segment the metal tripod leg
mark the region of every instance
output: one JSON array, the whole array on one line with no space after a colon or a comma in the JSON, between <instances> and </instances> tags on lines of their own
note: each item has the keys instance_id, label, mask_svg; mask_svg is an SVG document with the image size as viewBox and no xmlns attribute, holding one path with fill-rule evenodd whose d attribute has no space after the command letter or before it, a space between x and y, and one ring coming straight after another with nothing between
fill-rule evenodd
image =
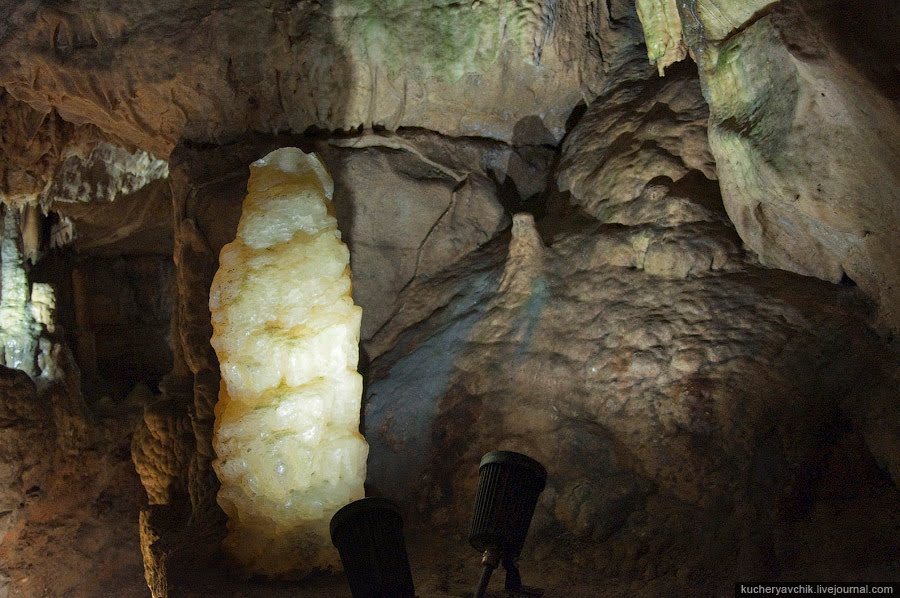
<instances>
[{"instance_id":1,"label":"metal tripod leg","mask_svg":"<svg viewBox=\"0 0 900 598\"><path fill-rule=\"evenodd\" d=\"M505 589L510 594L522 596L541 596L545 593L543 589L526 586L522 585L521 576L515 558L510 556L504 555L502 562L503 566L506 571Z\"/></svg>"}]
</instances>

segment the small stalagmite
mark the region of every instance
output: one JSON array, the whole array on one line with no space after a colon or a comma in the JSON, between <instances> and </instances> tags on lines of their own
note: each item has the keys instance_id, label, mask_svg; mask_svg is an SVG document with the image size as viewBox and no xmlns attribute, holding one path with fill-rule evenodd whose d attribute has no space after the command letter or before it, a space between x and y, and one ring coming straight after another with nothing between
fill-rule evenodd
<instances>
[{"instance_id":1,"label":"small stalagmite","mask_svg":"<svg viewBox=\"0 0 900 598\"><path fill-rule=\"evenodd\" d=\"M348 249L342 241L332 206L333 181L318 157L295 148L282 148L253 163L236 239L224 247L210 293L213 332L212 343L220 361L222 380L216 412L214 446L218 457L214 464L221 486L217 499L229 518L225 549L246 573L276 577L299 577L314 571L338 568L339 559L329 539L329 519L340 507L362 497L368 446L358 430L362 384L357 368L361 310L352 300Z\"/></svg>"}]
</instances>

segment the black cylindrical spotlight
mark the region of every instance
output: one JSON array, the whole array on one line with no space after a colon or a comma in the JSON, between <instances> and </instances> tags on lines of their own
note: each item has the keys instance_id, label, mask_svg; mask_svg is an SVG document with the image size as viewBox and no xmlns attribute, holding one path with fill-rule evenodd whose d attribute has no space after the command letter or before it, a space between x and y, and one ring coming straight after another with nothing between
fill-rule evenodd
<instances>
[{"instance_id":1,"label":"black cylindrical spotlight","mask_svg":"<svg viewBox=\"0 0 900 598\"><path fill-rule=\"evenodd\" d=\"M354 598L415 598L415 591L402 529L403 523L398 507L391 501L381 498L364 498L347 505L335 513L330 524L331 540L338 550Z\"/></svg>"},{"instance_id":2,"label":"black cylindrical spotlight","mask_svg":"<svg viewBox=\"0 0 900 598\"><path fill-rule=\"evenodd\" d=\"M501 562L507 571L506 589L528 594L528 589L522 586L516 562L523 547L539 496L546 484L546 470L540 463L523 454L507 451L493 451L483 456L479 469L479 480L472 526L469 537L470 544L477 550L483 552L484 572L475 594L476 598L483 596L492 572Z\"/></svg>"}]
</instances>

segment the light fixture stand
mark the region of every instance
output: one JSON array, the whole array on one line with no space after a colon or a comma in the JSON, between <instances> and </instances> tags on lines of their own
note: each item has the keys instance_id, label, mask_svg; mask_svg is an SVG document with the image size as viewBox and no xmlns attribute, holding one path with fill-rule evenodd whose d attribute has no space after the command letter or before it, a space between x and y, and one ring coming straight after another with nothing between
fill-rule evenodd
<instances>
[{"instance_id":1,"label":"light fixture stand","mask_svg":"<svg viewBox=\"0 0 900 598\"><path fill-rule=\"evenodd\" d=\"M501 564L506 571L505 590L511 595L542 596L544 590L523 586L517 564L539 496L546 483L546 471L540 463L525 455L509 451L493 451L483 456L479 468L479 482L471 531L469 537L470 543L475 549L483 552L482 562L483 570L474 597L484 598L493 571Z\"/></svg>"}]
</instances>

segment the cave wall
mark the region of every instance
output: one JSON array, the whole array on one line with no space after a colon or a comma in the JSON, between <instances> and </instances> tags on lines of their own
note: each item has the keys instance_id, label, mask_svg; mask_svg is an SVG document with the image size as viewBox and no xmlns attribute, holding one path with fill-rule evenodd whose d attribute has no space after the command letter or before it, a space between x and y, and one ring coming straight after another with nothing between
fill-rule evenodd
<instances>
[{"instance_id":1,"label":"cave wall","mask_svg":"<svg viewBox=\"0 0 900 598\"><path fill-rule=\"evenodd\" d=\"M894 332L900 326L896 240L900 200L900 180L896 166L900 157L898 85L884 74L900 57L900 44L892 34L898 21L897 7L891 3L860 4L811 1L775 2L768 0L744 3L725 0L704 0L680 5L672 20L663 23L644 20L646 35L660 46L677 43L688 47L699 68L704 94L710 108L709 140L716 162L725 206L742 239L767 265L834 282L850 281L861 286L879 306L880 324ZM866 26L866 13L883 15L884 26ZM660 69L685 55L660 56Z\"/></svg>"},{"instance_id":2,"label":"cave wall","mask_svg":"<svg viewBox=\"0 0 900 598\"><path fill-rule=\"evenodd\" d=\"M515 215L510 237L446 271L437 280L417 281L401 296L402 310L366 347L374 357L366 397L365 428L371 447L371 484L437 527L466 519L477 479L476 462L493 447L524 451L548 465L550 476L532 531L541 552L575 541L583 561L611 576L637 580L628 591L713 592L716 576L773 575L765 555L792 551L781 529L803 509L795 501L832 425L841 416L861 421L893 407L895 367L877 336L866 328L866 304L858 291L764 267L744 248L725 211L716 184L703 174L709 154L691 133L702 113L699 84L683 71L662 82L618 80L592 104L563 147L558 178L571 182L573 201L588 206L598 221L581 231L543 232L528 214ZM877 452L879 462L897 475L894 447ZM634 172L648 176L640 190L626 184ZM583 159L602 147L603 162ZM696 521L708 522L711 528L688 531ZM868 387L870 376L887 376Z\"/></svg>"},{"instance_id":3,"label":"cave wall","mask_svg":"<svg viewBox=\"0 0 900 598\"><path fill-rule=\"evenodd\" d=\"M526 559L549 564L563 554L609 584L611 595L716 592L740 575L775 578L788 570L859 574L852 562L869 542L867 565L884 572L897 548L895 499L900 466L896 332L898 100L884 63L899 55L890 34L876 36L882 61L835 33L844 7L828 2L600 2L360 3L351 0L268 4L249 1L155 6L93 2L81 9L32 1L6 6L0 56L4 203L46 212L29 276L73 283L69 338L84 379L115 378L117 383L43 393L8 373L6 462L26 464L2 474L16 484L6 502L20 501L47 460L23 453L21 444L67 437L74 455L97 433L120 452L126 442L144 493L138 525L147 583L155 596L202 595L196 577L208 573L206 592L225 587L224 518L215 501L212 434L220 374L210 339L208 295L221 247L234 237L251 161L289 144L319 154L334 177L336 217L351 252L355 301L363 307L364 432L371 445L368 490L399 502L412 533L461 534L468 522L480 455L495 448L523 451L547 464L551 477L536 512ZM129 424L113 435L90 414L116 411ZM55 252L65 252L53 277L40 271ZM41 401L55 406L53 427L36 410ZM447 579L426 586L426 595L446 595ZM842 535L855 539L846 555L838 549ZM878 24L860 15L853 32ZM558 572L549 584L576 583Z\"/></svg>"}]
</instances>

